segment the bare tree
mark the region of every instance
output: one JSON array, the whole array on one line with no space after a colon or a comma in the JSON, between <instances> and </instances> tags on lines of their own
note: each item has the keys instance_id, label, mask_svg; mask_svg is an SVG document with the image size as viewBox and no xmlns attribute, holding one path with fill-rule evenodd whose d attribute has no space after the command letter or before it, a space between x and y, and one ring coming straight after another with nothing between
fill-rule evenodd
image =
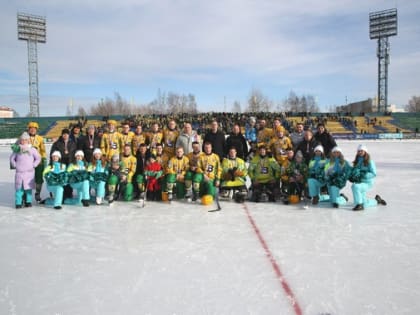
<instances>
[{"instance_id":1,"label":"bare tree","mask_svg":"<svg viewBox=\"0 0 420 315\"><path fill-rule=\"evenodd\" d=\"M240 113L242 112L241 105L239 101L234 101L232 108L232 112Z\"/></svg>"},{"instance_id":2,"label":"bare tree","mask_svg":"<svg viewBox=\"0 0 420 315\"><path fill-rule=\"evenodd\" d=\"M420 112L420 96L412 96L412 97L409 101L408 105L405 106L406 111L411 112Z\"/></svg>"},{"instance_id":3,"label":"bare tree","mask_svg":"<svg viewBox=\"0 0 420 315\"><path fill-rule=\"evenodd\" d=\"M303 95L299 97L293 90L290 92L288 97L283 103L284 110L294 112L318 112L319 108L313 95Z\"/></svg>"},{"instance_id":4,"label":"bare tree","mask_svg":"<svg viewBox=\"0 0 420 315\"><path fill-rule=\"evenodd\" d=\"M188 104L187 105L187 109L188 113L193 114L197 113L198 111L197 107L197 103L194 95L192 94L188 94L187 99Z\"/></svg>"},{"instance_id":5,"label":"bare tree","mask_svg":"<svg viewBox=\"0 0 420 315\"><path fill-rule=\"evenodd\" d=\"M104 116L115 115L119 114L120 115L130 115L132 111L131 107L127 101L122 98L118 92L115 92L114 96L115 100L108 98L104 99L106 100L101 100L98 104L90 109L90 114L93 115Z\"/></svg>"},{"instance_id":6,"label":"bare tree","mask_svg":"<svg viewBox=\"0 0 420 315\"><path fill-rule=\"evenodd\" d=\"M294 112L298 112L300 111L299 104L299 98L294 91L290 91L288 98L286 100L285 109L288 111Z\"/></svg>"},{"instance_id":7,"label":"bare tree","mask_svg":"<svg viewBox=\"0 0 420 315\"><path fill-rule=\"evenodd\" d=\"M268 100L259 89L253 89L250 94L250 96L248 99L248 105L246 109L247 112L253 112L270 111L273 104L272 101Z\"/></svg>"},{"instance_id":8,"label":"bare tree","mask_svg":"<svg viewBox=\"0 0 420 315\"><path fill-rule=\"evenodd\" d=\"M81 117L86 117L87 115L87 113L84 107L80 107L79 105L78 110L78 111L77 115Z\"/></svg>"}]
</instances>

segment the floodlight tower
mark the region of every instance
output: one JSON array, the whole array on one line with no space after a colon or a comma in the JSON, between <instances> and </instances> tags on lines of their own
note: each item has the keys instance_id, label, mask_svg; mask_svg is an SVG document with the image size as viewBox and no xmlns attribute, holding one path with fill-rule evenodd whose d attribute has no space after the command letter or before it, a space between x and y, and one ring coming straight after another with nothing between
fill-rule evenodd
<instances>
[{"instance_id":1,"label":"floodlight tower","mask_svg":"<svg viewBox=\"0 0 420 315\"><path fill-rule=\"evenodd\" d=\"M377 49L378 65L378 112L387 111L388 105L387 96L388 98L388 75L389 53L390 49L388 37L397 35L397 9L390 9L381 11L373 12L369 14L370 39L378 39L378 45Z\"/></svg>"},{"instance_id":2,"label":"floodlight tower","mask_svg":"<svg viewBox=\"0 0 420 315\"><path fill-rule=\"evenodd\" d=\"M40 117L39 105L38 82L38 73L37 50L37 43L46 43L46 19L43 17L21 13L17 13L18 39L27 41L28 53L29 88L30 107L30 111L29 115L33 117Z\"/></svg>"}]
</instances>

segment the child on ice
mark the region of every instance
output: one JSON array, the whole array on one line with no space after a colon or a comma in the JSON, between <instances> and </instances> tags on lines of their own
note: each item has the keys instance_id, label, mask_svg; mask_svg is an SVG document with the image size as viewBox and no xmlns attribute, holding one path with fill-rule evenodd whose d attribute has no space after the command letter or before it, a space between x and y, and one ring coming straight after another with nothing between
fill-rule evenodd
<instances>
[{"instance_id":1,"label":"child on ice","mask_svg":"<svg viewBox=\"0 0 420 315\"><path fill-rule=\"evenodd\" d=\"M32 207L32 190L35 189L35 169L41 161L41 157L37 150L30 145L30 135L25 131L20 137L17 143L12 148L13 152L10 157L10 165L12 169L16 169L15 178L15 205L16 209L22 208L22 206L28 207Z\"/></svg>"}]
</instances>

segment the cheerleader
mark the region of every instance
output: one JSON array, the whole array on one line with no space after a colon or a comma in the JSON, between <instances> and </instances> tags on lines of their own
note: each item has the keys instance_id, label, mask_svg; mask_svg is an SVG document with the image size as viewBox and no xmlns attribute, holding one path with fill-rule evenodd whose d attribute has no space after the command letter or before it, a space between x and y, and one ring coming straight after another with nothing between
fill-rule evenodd
<instances>
[{"instance_id":1,"label":"cheerleader","mask_svg":"<svg viewBox=\"0 0 420 315\"><path fill-rule=\"evenodd\" d=\"M345 205L347 202L347 198L344 194L340 194L340 190L344 188L348 179L350 174L351 168L350 164L345 160L341 150L338 146L337 146L332 149L331 154L331 158L327 162L325 166L326 181L331 203L334 208L337 208L341 205Z\"/></svg>"},{"instance_id":2,"label":"cheerleader","mask_svg":"<svg viewBox=\"0 0 420 315\"><path fill-rule=\"evenodd\" d=\"M74 162L69 165L67 169L69 180L71 187L77 191L77 199L75 203L78 205L82 204L84 207L88 207L90 198L89 189L89 176L86 165L84 159L84 154L82 150L78 150L75 154L75 158Z\"/></svg>"},{"instance_id":3,"label":"cheerleader","mask_svg":"<svg viewBox=\"0 0 420 315\"><path fill-rule=\"evenodd\" d=\"M50 193L51 198L49 198L40 202L42 204L53 204L54 209L58 210L62 209L64 186L67 185L67 178L66 165L63 163L61 163L61 153L58 151L53 151L49 165L44 169L43 175L45 180L47 184L47 188Z\"/></svg>"},{"instance_id":4,"label":"cheerleader","mask_svg":"<svg viewBox=\"0 0 420 315\"><path fill-rule=\"evenodd\" d=\"M321 194L321 188L325 186L326 184L325 178L325 174L324 170L326 162L322 145L319 145L314 148L314 157L310 161L308 167L308 171L309 175L307 180L309 196L312 200L312 204L315 205L320 201L324 201L324 195L328 200L328 195Z\"/></svg>"},{"instance_id":5,"label":"cheerleader","mask_svg":"<svg viewBox=\"0 0 420 315\"><path fill-rule=\"evenodd\" d=\"M374 162L371 158L365 145L358 145L357 151L352 170L349 180L353 183L352 186L353 199L355 204L353 211L357 211L364 210L364 208L376 206L377 204L386 205L386 202L378 195L375 196L375 199L371 199L366 196L367 191L371 190L374 184L374 180L376 176L376 167Z\"/></svg>"},{"instance_id":6,"label":"cheerleader","mask_svg":"<svg viewBox=\"0 0 420 315\"><path fill-rule=\"evenodd\" d=\"M108 172L106 160L99 148L95 148L93 152L92 161L88 166L87 170L90 174L89 181L90 186L95 192L96 200L96 204L99 205L103 202L105 195L105 187L107 180L108 176Z\"/></svg>"}]
</instances>

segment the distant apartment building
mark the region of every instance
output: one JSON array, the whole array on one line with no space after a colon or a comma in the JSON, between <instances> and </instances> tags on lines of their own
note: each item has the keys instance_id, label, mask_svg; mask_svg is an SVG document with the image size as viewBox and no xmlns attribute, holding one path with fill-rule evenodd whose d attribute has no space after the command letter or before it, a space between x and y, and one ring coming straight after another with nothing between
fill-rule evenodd
<instances>
[{"instance_id":1,"label":"distant apartment building","mask_svg":"<svg viewBox=\"0 0 420 315\"><path fill-rule=\"evenodd\" d=\"M14 110L8 107L4 106L0 106L0 118L13 118L14 116Z\"/></svg>"},{"instance_id":2,"label":"distant apartment building","mask_svg":"<svg viewBox=\"0 0 420 315\"><path fill-rule=\"evenodd\" d=\"M376 111L376 104L374 104L374 99L373 101L370 97L369 99L362 101L350 103L346 105L336 107L339 112L345 112L360 113L362 112L367 113L371 113L375 111Z\"/></svg>"}]
</instances>

